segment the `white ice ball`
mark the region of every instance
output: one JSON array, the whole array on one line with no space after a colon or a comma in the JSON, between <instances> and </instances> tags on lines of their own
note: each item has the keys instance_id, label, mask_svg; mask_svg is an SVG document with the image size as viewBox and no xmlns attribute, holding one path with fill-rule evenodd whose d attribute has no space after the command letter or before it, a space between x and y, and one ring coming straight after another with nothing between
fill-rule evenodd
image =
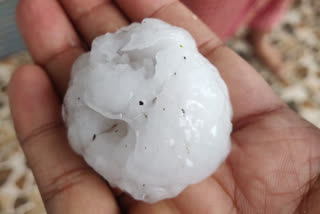
<instances>
[{"instance_id":1,"label":"white ice ball","mask_svg":"<svg viewBox=\"0 0 320 214\"><path fill-rule=\"evenodd\" d=\"M108 33L95 39L90 52L79 57L73 66L70 84L64 100L63 116L68 130L68 138L73 149L79 154L83 156L87 163L108 181L113 187L118 187L131 195L135 199L150 202L154 202L167 198L175 197L190 184L197 183L211 175L227 157L231 147L230 141L232 110L227 87L214 66L198 52L195 42L188 32L183 29L175 27L156 19L146 19L139 23L134 23L119 30L115 33Z\"/></svg>"}]
</instances>

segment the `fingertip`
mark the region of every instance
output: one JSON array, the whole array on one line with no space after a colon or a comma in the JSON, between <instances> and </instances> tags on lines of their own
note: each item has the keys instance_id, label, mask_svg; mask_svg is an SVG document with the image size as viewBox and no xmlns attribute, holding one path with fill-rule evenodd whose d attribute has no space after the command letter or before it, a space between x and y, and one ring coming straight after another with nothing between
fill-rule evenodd
<instances>
[{"instance_id":1,"label":"fingertip","mask_svg":"<svg viewBox=\"0 0 320 214\"><path fill-rule=\"evenodd\" d=\"M28 94L33 93L31 90L35 92L36 92L40 89L42 92L44 88L47 92L48 88L50 88L51 84L44 70L39 66L31 64L27 64L27 65L22 66L15 71L12 76L9 83L8 91L10 99L14 98L17 93L19 94L23 92Z\"/></svg>"},{"instance_id":2,"label":"fingertip","mask_svg":"<svg viewBox=\"0 0 320 214\"><path fill-rule=\"evenodd\" d=\"M58 1L54 0L20 0L16 8L16 17L18 26L27 47L35 62L45 66L48 63L58 54L74 48L81 48L81 41L71 22Z\"/></svg>"},{"instance_id":3,"label":"fingertip","mask_svg":"<svg viewBox=\"0 0 320 214\"><path fill-rule=\"evenodd\" d=\"M60 118L60 104L52 85L45 71L41 67L34 65L25 65L16 70L12 76L9 85L9 90L8 88L10 106L17 133L20 140L25 138L34 128L40 126L48 121L55 121Z\"/></svg>"},{"instance_id":4,"label":"fingertip","mask_svg":"<svg viewBox=\"0 0 320 214\"><path fill-rule=\"evenodd\" d=\"M13 98L14 95L16 91L16 88L20 86L21 88L20 84L23 84L24 82L25 77L26 75L28 79L29 78L29 71L34 72L38 72L37 70L39 69L38 66L30 64L28 64L20 67L16 70L14 72L11 77L8 87L8 90L9 98ZM28 75L25 74L27 74L28 72Z\"/></svg>"},{"instance_id":5,"label":"fingertip","mask_svg":"<svg viewBox=\"0 0 320 214\"><path fill-rule=\"evenodd\" d=\"M34 2L31 2L34 0L19 0L16 6L15 13L16 22L19 30L25 40L25 30L27 30L27 26L29 25L28 19L30 16L30 15L35 13L35 12L32 6L34 6ZM25 41L27 42L26 39ZM26 45L28 45L27 43Z\"/></svg>"}]
</instances>

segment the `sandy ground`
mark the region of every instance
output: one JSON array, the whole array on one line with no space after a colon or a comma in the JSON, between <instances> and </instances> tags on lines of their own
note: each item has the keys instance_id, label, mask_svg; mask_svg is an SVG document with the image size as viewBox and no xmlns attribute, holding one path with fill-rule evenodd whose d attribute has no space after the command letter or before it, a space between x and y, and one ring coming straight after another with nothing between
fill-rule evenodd
<instances>
[{"instance_id":1,"label":"sandy ground","mask_svg":"<svg viewBox=\"0 0 320 214\"><path fill-rule=\"evenodd\" d=\"M296 111L302 116L316 126L320 127L320 28L319 24L320 16L320 0L297 0L292 8L286 16L283 23L276 29L272 33L271 38L272 42L282 53L287 66L288 72L284 82L277 79L255 56L249 44L243 39L246 33L241 33L233 40L227 43L257 69L257 70L280 96ZM7 85L13 71L22 64L32 61L27 53L21 53L7 59L0 61L0 214L42 214L46 213L43 207L39 193L30 169L28 168L23 154L17 142L9 110L7 92Z\"/></svg>"},{"instance_id":2,"label":"sandy ground","mask_svg":"<svg viewBox=\"0 0 320 214\"><path fill-rule=\"evenodd\" d=\"M320 38L320 0L300 0L295 2L292 9L286 15L282 24L272 32L271 37L272 42L282 54L286 65L287 74L285 78L285 83L279 80L276 76L269 72L267 68L256 58L251 47L243 38L246 33L240 32L237 38L229 42L229 45L251 64L255 67L257 71L261 74L272 87L289 106L310 122L319 127L320 127Z\"/></svg>"}]
</instances>

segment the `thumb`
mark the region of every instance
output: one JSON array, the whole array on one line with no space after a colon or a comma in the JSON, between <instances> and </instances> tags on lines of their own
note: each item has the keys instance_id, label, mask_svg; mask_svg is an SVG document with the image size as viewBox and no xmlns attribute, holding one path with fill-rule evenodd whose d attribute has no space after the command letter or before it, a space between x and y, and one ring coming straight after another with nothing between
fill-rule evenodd
<instances>
[{"instance_id":1,"label":"thumb","mask_svg":"<svg viewBox=\"0 0 320 214\"><path fill-rule=\"evenodd\" d=\"M38 66L29 65L21 68L16 71L13 76L10 83L9 90L10 104L17 135L20 141L28 162L33 172L37 182L46 207L49 213L67 213L71 214L76 213L108 213L112 214L119 213L117 205L111 192L103 180L93 171L86 164L83 160L72 151L68 145L65 131L60 114L61 105L45 72Z\"/></svg>"}]
</instances>

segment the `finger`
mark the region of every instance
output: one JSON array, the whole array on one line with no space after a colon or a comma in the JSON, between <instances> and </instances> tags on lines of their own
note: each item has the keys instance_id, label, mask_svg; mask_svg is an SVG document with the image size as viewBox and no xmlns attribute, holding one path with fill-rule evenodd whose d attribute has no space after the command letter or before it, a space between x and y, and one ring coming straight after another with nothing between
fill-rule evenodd
<instances>
[{"instance_id":1,"label":"finger","mask_svg":"<svg viewBox=\"0 0 320 214\"><path fill-rule=\"evenodd\" d=\"M82 47L81 41L71 23L58 2L51 0L21 0L17 7L17 23L27 46L35 62L46 67L50 77L52 78L61 95L63 94L66 89L72 64L77 57L85 51Z\"/></svg>"},{"instance_id":2,"label":"finger","mask_svg":"<svg viewBox=\"0 0 320 214\"><path fill-rule=\"evenodd\" d=\"M75 25L89 46L94 38L107 32L113 32L122 27L128 24L128 22L126 18L113 2L110 0L59 0L69 15L72 21Z\"/></svg>"},{"instance_id":3,"label":"finger","mask_svg":"<svg viewBox=\"0 0 320 214\"><path fill-rule=\"evenodd\" d=\"M62 213L76 214L81 213L118 213L118 209L111 192L100 177L88 167L80 157L73 153L68 145L65 130L62 123L60 113L61 106L58 99L53 90L52 86L45 73L40 67L32 66L25 66L16 71L12 78L9 88L10 102L13 117L18 137L20 141L28 162L34 174L47 209L49 213L55 214Z\"/></svg>"},{"instance_id":4,"label":"finger","mask_svg":"<svg viewBox=\"0 0 320 214\"><path fill-rule=\"evenodd\" d=\"M136 21L140 22L143 18L149 17L158 18L177 26L180 26L186 29L192 34L200 48L204 44L208 45L213 46L221 44L221 42L217 36L194 14L190 12L187 8L183 6L181 2L177 0L155 0L157 1L139 0L134 1L126 0L116 0L119 6L132 21Z\"/></svg>"},{"instance_id":5,"label":"finger","mask_svg":"<svg viewBox=\"0 0 320 214\"><path fill-rule=\"evenodd\" d=\"M126 0L116 0L120 7L128 16L132 21L139 21L146 17L158 18L175 25L180 26L188 30L196 40L200 50L219 70L223 78L227 82L234 111L234 117L233 119L235 124L245 118L281 107L284 105L278 96L276 96L272 90L263 79L256 71L237 55L232 51L223 45L220 41L210 30L207 26L179 1L175 0L158 0L154 1L144 0L138 0L134 1Z\"/></svg>"}]
</instances>

